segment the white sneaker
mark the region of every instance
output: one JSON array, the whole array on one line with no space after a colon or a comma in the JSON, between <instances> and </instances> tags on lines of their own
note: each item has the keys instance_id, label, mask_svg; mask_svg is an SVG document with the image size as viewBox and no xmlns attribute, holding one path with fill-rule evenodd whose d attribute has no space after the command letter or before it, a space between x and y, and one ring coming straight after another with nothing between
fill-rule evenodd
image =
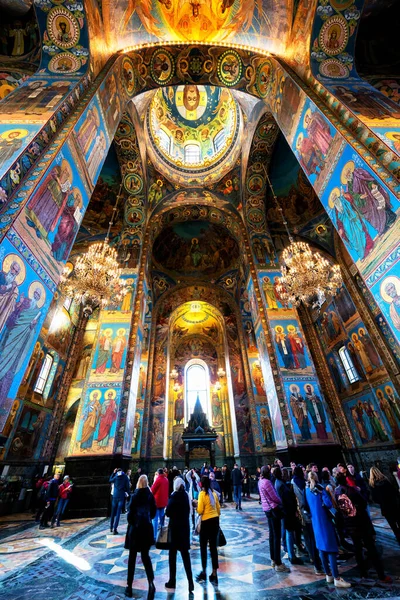
<instances>
[{"instance_id":1,"label":"white sneaker","mask_svg":"<svg viewBox=\"0 0 400 600\"><path fill-rule=\"evenodd\" d=\"M351 587L351 583L350 583L346 581L342 578L341 577L337 579L334 579L334 583L335 587L342 588L347 588Z\"/></svg>"},{"instance_id":2,"label":"white sneaker","mask_svg":"<svg viewBox=\"0 0 400 600\"><path fill-rule=\"evenodd\" d=\"M279 564L281 565L275 566L275 571L279 573L288 573L290 572L290 568L289 568L283 563Z\"/></svg>"},{"instance_id":3,"label":"white sneaker","mask_svg":"<svg viewBox=\"0 0 400 600\"><path fill-rule=\"evenodd\" d=\"M271 560L271 567L274 568L275 568L276 565L275 561Z\"/></svg>"},{"instance_id":4,"label":"white sneaker","mask_svg":"<svg viewBox=\"0 0 400 600\"><path fill-rule=\"evenodd\" d=\"M331 575L326 575L326 582L329 583L333 583L334 581L334 577Z\"/></svg>"},{"instance_id":5,"label":"white sneaker","mask_svg":"<svg viewBox=\"0 0 400 600\"><path fill-rule=\"evenodd\" d=\"M289 557L287 552L281 557L284 559L288 559Z\"/></svg>"}]
</instances>

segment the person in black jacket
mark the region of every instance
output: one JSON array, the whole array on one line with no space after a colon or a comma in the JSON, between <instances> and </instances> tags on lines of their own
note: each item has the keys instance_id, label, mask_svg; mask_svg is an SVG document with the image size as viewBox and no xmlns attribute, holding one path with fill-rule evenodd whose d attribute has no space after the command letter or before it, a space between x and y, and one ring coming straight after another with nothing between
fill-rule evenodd
<instances>
[{"instance_id":1,"label":"person in black jacket","mask_svg":"<svg viewBox=\"0 0 400 600\"><path fill-rule=\"evenodd\" d=\"M137 553L141 551L141 559L145 569L149 585L148 599L153 598L155 593L154 578L154 574L149 552L150 548L155 542L154 537L152 521L156 513L156 503L148 485L148 480L146 475L141 475L138 480L137 487L132 496L129 506L127 519L129 524L126 537L125 546L129 551L127 582L127 586L125 590L125 596L131 598L133 594L132 587L134 576Z\"/></svg>"},{"instance_id":2,"label":"person in black jacket","mask_svg":"<svg viewBox=\"0 0 400 600\"><path fill-rule=\"evenodd\" d=\"M394 533L399 544L400 544L400 510L398 502L398 495L397 490L377 467L371 467L370 472L369 484L371 489L372 498L374 502L380 505L382 515L387 521Z\"/></svg>"},{"instance_id":3,"label":"person in black jacket","mask_svg":"<svg viewBox=\"0 0 400 600\"><path fill-rule=\"evenodd\" d=\"M357 487L352 487L347 484L345 473L339 473L336 478L337 486L335 490L335 495L337 504L343 516L345 530L351 538L353 542L356 561L362 577L366 578L368 575L368 566L363 553L363 546L367 551L370 559L377 573L380 580L385 583L389 583L392 581L390 577L385 575L384 568L376 547L374 539L374 529L367 511L367 503Z\"/></svg>"},{"instance_id":4,"label":"person in black jacket","mask_svg":"<svg viewBox=\"0 0 400 600\"><path fill-rule=\"evenodd\" d=\"M283 526L285 533L281 532L286 537L287 550L290 562L294 565L299 565L303 564L302 559L298 558L295 553L294 544L295 538L294 534L297 524L297 519L296 515L297 511L297 503L295 495L290 485L284 482L281 468L277 466L272 470L275 478L275 488L278 495L281 499L284 513Z\"/></svg>"},{"instance_id":5,"label":"person in black jacket","mask_svg":"<svg viewBox=\"0 0 400 600\"><path fill-rule=\"evenodd\" d=\"M231 476L231 472L227 465L225 464L222 469L222 483L223 501L228 502L232 502L232 495Z\"/></svg>"},{"instance_id":6,"label":"person in black jacket","mask_svg":"<svg viewBox=\"0 0 400 600\"><path fill-rule=\"evenodd\" d=\"M231 476L233 487L234 492L233 494L236 505L236 510L242 510L241 504L242 490L243 475L236 462L232 471Z\"/></svg>"},{"instance_id":7,"label":"person in black jacket","mask_svg":"<svg viewBox=\"0 0 400 600\"><path fill-rule=\"evenodd\" d=\"M111 476L110 475L109 481L113 486L110 526L110 532L117 536L118 532L118 528L120 516L122 511L125 506L126 499L129 498L130 492L130 482L128 477L122 470L121 468L116 468Z\"/></svg>"},{"instance_id":8,"label":"person in black jacket","mask_svg":"<svg viewBox=\"0 0 400 600\"><path fill-rule=\"evenodd\" d=\"M171 535L171 547L169 551L169 581L164 585L168 589L172 589L176 588L176 568L177 552L180 552L188 581L190 595L194 590L194 585L189 551L190 547L190 504L189 497L185 489L185 485L181 478L177 477L174 481L174 491L169 500L166 510L166 514L169 519L169 527Z\"/></svg>"},{"instance_id":9,"label":"person in black jacket","mask_svg":"<svg viewBox=\"0 0 400 600\"><path fill-rule=\"evenodd\" d=\"M61 482L60 477L60 473L56 472L51 480L48 485L45 495L45 508L42 515L39 528L41 529L49 527L48 521L52 518L54 511L55 504L58 498L59 486Z\"/></svg>"}]
</instances>

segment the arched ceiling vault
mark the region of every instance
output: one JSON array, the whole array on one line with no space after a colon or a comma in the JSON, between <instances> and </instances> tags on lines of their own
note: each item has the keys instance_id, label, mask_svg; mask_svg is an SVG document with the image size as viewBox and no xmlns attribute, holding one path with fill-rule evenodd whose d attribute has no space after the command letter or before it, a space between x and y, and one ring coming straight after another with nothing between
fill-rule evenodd
<instances>
[{"instance_id":1,"label":"arched ceiling vault","mask_svg":"<svg viewBox=\"0 0 400 600\"><path fill-rule=\"evenodd\" d=\"M109 44L115 51L129 46L152 43L181 41L217 43L223 42L251 46L273 52L281 52L287 40L291 24L292 4L291 0L211 0L204 2L161 0L103 0L102 8L105 30Z\"/></svg>"}]
</instances>

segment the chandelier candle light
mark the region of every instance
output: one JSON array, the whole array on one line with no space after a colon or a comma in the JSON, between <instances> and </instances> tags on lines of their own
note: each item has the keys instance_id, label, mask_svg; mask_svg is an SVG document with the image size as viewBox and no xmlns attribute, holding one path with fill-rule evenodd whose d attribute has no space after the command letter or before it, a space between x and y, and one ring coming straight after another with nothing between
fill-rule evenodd
<instances>
[{"instance_id":1,"label":"chandelier candle light","mask_svg":"<svg viewBox=\"0 0 400 600\"><path fill-rule=\"evenodd\" d=\"M116 249L109 245L109 237L120 196L118 194L116 203L105 240L91 245L85 254L78 257L74 266L69 263L65 268L60 280L60 286L61 292L74 299L77 303L82 303L85 316L89 316L97 306L105 308L112 298L115 301L120 301L127 292L125 281L120 279L122 271L118 262Z\"/></svg>"},{"instance_id":2,"label":"chandelier candle light","mask_svg":"<svg viewBox=\"0 0 400 600\"><path fill-rule=\"evenodd\" d=\"M313 252L308 244L304 242L295 242L289 231L287 222L284 216L283 210L279 204L267 173L265 173L277 207L282 216L282 220L288 235L290 245L284 249L281 255L281 269L282 275L278 280L278 292L285 303L297 306L302 302L311 306L321 306L327 295L334 296L339 290L343 283L339 264L333 265L317 252Z\"/></svg>"}]
</instances>

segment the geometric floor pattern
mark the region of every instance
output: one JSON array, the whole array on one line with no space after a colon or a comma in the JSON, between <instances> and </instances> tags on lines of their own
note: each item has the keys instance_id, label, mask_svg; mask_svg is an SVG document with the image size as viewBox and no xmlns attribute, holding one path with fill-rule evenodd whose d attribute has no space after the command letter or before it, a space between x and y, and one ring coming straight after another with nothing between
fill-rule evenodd
<instances>
[{"instance_id":1,"label":"geometric floor pattern","mask_svg":"<svg viewBox=\"0 0 400 600\"><path fill-rule=\"evenodd\" d=\"M0 600L121 600L126 582L128 552L123 548L127 517L123 516L119 528L120 536L109 535L109 521L102 519L65 521L59 529L40 530L29 522L21 529L21 522L14 531L11 522L0 524ZM218 590L210 584L202 585L195 583L195 600L256 600L265 598L311 600L326 600L334 598L345 600L391 598L400 599L400 547L384 519L373 513L378 546L383 556L386 570L394 579L393 584L386 585L378 583L372 570L370 580L360 581L352 558L340 565L341 573L354 584L351 589L341 591L327 584L324 577L316 576L311 565L293 566L289 574L277 574L270 566L266 519L257 500L243 502L243 512L236 511L233 504L228 504L222 509L221 526L227 539L227 546L219 550ZM153 548L151 555L155 575L156 599L181 600L188 598L186 578L179 557L177 576L179 585L175 592L166 592L164 585L168 578L168 552ZM133 590L135 598L147 598L147 581L143 567L138 557ZM195 575L201 570L198 541L194 537L191 552L192 568Z\"/></svg>"}]
</instances>

